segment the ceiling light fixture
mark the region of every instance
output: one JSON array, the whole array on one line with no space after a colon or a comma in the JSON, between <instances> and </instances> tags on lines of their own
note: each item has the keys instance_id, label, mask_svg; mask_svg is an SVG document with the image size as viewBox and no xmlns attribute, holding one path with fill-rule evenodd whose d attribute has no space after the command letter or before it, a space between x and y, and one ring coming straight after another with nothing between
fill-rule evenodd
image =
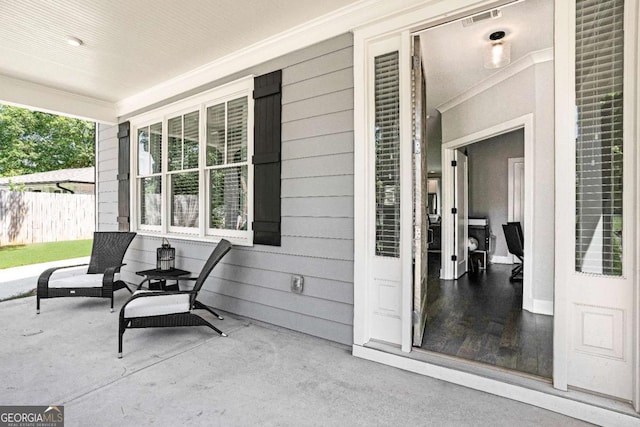
<instances>
[{"instance_id":1,"label":"ceiling light fixture","mask_svg":"<svg viewBox=\"0 0 640 427\"><path fill-rule=\"evenodd\" d=\"M489 69L494 68L499 68L509 64L510 62L510 45L509 41L504 39L505 35L505 31L495 31L489 37L490 43L485 50L484 61L484 67Z\"/></svg>"},{"instance_id":2,"label":"ceiling light fixture","mask_svg":"<svg viewBox=\"0 0 640 427\"><path fill-rule=\"evenodd\" d=\"M80 39L75 37L69 36L68 36L66 40L68 44L72 46L77 47L81 46L83 43L84 42Z\"/></svg>"}]
</instances>

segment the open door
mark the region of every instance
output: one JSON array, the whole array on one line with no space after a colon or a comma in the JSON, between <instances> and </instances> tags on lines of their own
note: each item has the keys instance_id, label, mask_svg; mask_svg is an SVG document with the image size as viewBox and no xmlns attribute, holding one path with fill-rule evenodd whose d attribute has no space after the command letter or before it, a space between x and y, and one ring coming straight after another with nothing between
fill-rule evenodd
<instances>
[{"instance_id":1,"label":"open door","mask_svg":"<svg viewBox=\"0 0 640 427\"><path fill-rule=\"evenodd\" d=\"M454 195L455 205L453 209L454 225L454 254L453 258L454 264L454 277L457 279L467 272L468 252L468 172L467 156L459 150L454 150L454 159L452 166L454 169Z\"/></svg>"},{"instance_id":2,"label":"open door","mask_svg":"<svg viewBox=\"0 0 640 427\"><path fill-rule=\"evenodd\" d=\"M423 76L419 36L413 36L413 61L412 65L413 85L413 131L414 195L414 267L413 330L413 346L421 346L427 318L427 274L428 270L427 253L428 245L427 194L426 157L427 153L425 140L426 132L424 118L424 111L426 103L426 92L424 86L425 81Z\"/></svg>"}]
</instances>

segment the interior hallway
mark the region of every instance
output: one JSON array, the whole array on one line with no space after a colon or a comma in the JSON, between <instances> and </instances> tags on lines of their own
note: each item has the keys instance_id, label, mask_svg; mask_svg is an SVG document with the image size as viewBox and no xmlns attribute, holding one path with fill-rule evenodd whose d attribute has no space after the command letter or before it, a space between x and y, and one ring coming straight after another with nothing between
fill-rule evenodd
<instances>
[{"instance_id":1,"label":"interior hallway","mask_svg":"<svg viewBox=\"0 0 640 427\"><path fill-rule=\"evenodd\" d=\"M475 273L468 273L455 281L439 279L439 254L429 253L428 319L422 344L422 349L471 360L547 378L552 377L553 317L535 314L522 310L522 282L509 282L512 265L490 264L488 270Z\"/></svg>"}]
</instances>

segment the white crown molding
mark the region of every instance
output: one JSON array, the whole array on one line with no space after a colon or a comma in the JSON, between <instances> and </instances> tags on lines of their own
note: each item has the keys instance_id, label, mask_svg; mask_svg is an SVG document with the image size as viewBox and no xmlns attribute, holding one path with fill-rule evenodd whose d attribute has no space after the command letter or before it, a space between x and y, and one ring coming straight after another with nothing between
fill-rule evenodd
<instances>
[{"instance_id":1,"label":"white crown molding","mask_svg":"<svg viewBox=\"0 0 640 427\"><path fill-rule=\"evenodd\" d=\"M0 102L7 104L55 114L63 115L81 119L109 123L117 123L117 117L115 105L109 102L85 96L80 95L39 84L3 75L0 75Z\"/></svg>"},{"instance_id":2,"label":"white crown molding","mask_svg":"<svg viewBox=\"0 0 640 427\"><path fill-rule=\"evenodd\" d=\"M441 114L456 106L470 99L534 65L553 60L553 47L532 52L514 62L487 78L483 80L471 88L457 95L449 100L438 106L436 108Z\"/></svg>"},{"instance_id":3,"label":"white crown molding","mask_svg":"<svg viewBox=\"0 0 640 427\"><path fill-rule=\"evenodd\" d=\"M434 0L425 1L421 0L362 0L302 24L190 71L117 102L116 109L119 117L131 114L163 100L186 92L216 80L294 51L351 31L356 28L386 17L402 13L409 9L429 3L438 3Z\"/></svg>"}]
</instances>

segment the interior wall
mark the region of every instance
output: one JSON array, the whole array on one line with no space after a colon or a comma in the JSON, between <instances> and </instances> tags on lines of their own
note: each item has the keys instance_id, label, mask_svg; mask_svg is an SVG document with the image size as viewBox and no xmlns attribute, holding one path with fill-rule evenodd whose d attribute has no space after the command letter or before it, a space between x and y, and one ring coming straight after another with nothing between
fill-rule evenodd
<instances>
[{"instance_id":1,"label":"interior wall","mask_svg":"<svg viewBox=\"0 0 640 427\"><path fill-rule=\"evenodd\" d=\"M508 158L524 157L524 129L520 129L501 135L467 146L469 174L469 217L488 217L491 231L493 248L491 255L500 256L508 256L508 251L501 225L507 223L508 211Z\"/></svg>"},{"instance_id":2,"label":"interior wall","mask_svg":"<svg viewBox=\"0 0 640 427\"><path fill-rule=\"evenodd\" d=\"M554 147L553 60L535 64L465 101L442 112L442 126L443 144L522 116L528 114L534 113L533 139L534 191L533 198L533 227L534 231L533 246L533 256L535 264L532 287L534 300L543 301L549 308L553 299L554 267L554 191Z\"/></svg>"},{"instance_id":3,"label":"interior wall","mask_svg":"<svg viewBox=\"0 0 640 427\"><path fill-rule=\"evenodd\" d=\"M437 112L428 116L426 121L427 125L427 167L428 173L435 174L441 174L441 164L442 160L441 157L442 137L441 114Z\"/></svg>"}]
</instances>

